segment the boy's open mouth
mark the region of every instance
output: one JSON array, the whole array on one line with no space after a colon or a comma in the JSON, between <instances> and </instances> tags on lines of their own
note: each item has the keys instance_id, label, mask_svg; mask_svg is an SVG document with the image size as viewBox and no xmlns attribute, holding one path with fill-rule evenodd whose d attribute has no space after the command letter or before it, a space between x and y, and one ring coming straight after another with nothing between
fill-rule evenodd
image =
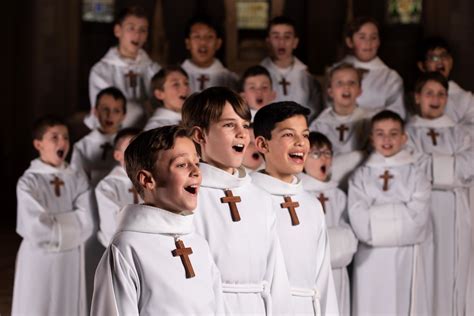
<instances>
[{"instance_id":1,"label":"boy's open mouth","mask_svg":"<svg viewBox=\"0 0 474 316\"><path fill-rule=\"evenodd\" d=\"M191 185L184 188L188 193L189 193L194 195L198 193L197 192L198 186L196 185Z\"/></svg>"},{"instance_id":2,"label":"boy's open mouth","mask_svg":"<svg viewBox=\"0 0 474 316\"><path fill-rule=\"evenodd\" d=\"M286 50L285 48L278 48L277 51L278 54L285 54Z\"/></svg>"},{"instance_id":3,"label":"boy's open mouth","mask_svg":"<svg viewBox=\"0 0 474 316\"><path fill-rule=\"evenodd\" d=\"M251 157L255 160L259 160L260 158L260 156L258 152L254 152Z\"/></svg>"},{"instance_id":4,"label":"boy's open mouth","mask_svg":"<svg viewBox=\"0 0 474 316\"><path fill-rule=\"evenodd\" d=\"M56 152L58 157L62 159L63 158L64 158L65 151L61 149Z\"/></svg>"},{"instance_id":5,"label":"boy's open mouth","mask_svg":"<svg viewBox=\"0 0 474 316\"><path fill-rule=\"evenodd\" d=\"M295 152L293 153L289 153L289 156L291 159L292 160L299 164L304 162L304 154L301 152Z\"/></svg>"},{"instance_id":6,"label":"boy's open mouth","mask_svg":"<svg viewBox=\"0 0 474 316\"><path fill-rule=\"evenodd\" d=\"M184 101L185 101L187 97L185 96L179 96L179 98Z\"/></svg>"},{"instance_id":7,"label":"boy's open mouth","mask_svg":"<svg viewBox=\"0 0 474 316\"><path fill-rule=\"evenodd\" d=\"M441 105L430 104L429 107L434 110L436 110L440 109Z\"/></svg>"},{"instance_id":8,"label":"boy's open mouth","mask_svg":"<svg viewBox=\"0 0 474 316\"><path fill-rule=\"evenodd\" d=\"M321 172L324 174L326 174L327 169L326 165L322 165L320 168Z\"/></svg>"},{"instance_id":9,"label":"boy's open mouth","mask_svg":"<svg viewBox=\"0 0 474 316\"><path fill-rule=\"evenodd\" d=\"M263 98L258 98L257 97L256 102L258 105L262 105L263 103Z\"/></svg>"},{"instance_id":10,"label":"boy's open mouth","mask_svg":"<svg viewBox=\"0 0 474 316\"><path fill-rule=\"evenodd\" d=\"M238 144L231 147L237 152L242 153L245 147L243 144Z\"/></svg>"},{"instance_id":11,"label":"boy's open mouth","mask_svg":"<svg viewBox=\"0 0 474 316\"><path fill-rule=\"evenodd\" d=\"M391 150L393 146L390 144L384 144L383 146L382 144L382 149L389 150Z\"/></svg>"},{"instance_id":12,"label":"boy's open mouth","mask_svg":"<svg viewBox=\"0 0 474 316\"><path fill-rule=\"evenodd\" d=\"M208 50L206 47L201 47L199 48L198 49L198 53L205 54L209 51Z\"/></svg>"},{"instance_id":13,"label":"boy's open mouth","mask_svg":"<svg viewBox=\"0 0 474 316\"><path fill-rule=\"evenodd\" d=\"M351 97L351 93L347 92L346 92L342 94L342 97L345 98L350 98Z\"/></svg>"},{"instance_id":14,"label":"boy's open mouth","mask_svg":"<svg viewBox=\"0 0 474 316\"><path fill-rule=\"evenodd\" d=\"M131 41L131 42L133 45L138 47L139 46L139 42L137 41Z\"/></svg>"},{"instance_id":15,"label":"boy's open mouth","mask_svg":"<svg viewBox=\"0 0 474 316\"><path fill-rule=\"evenodd\" d=\"M115 125L114 124L114 122L112 121L105 121L105 125L110 127L111 126Z\"/></svg>"}]
</instances>

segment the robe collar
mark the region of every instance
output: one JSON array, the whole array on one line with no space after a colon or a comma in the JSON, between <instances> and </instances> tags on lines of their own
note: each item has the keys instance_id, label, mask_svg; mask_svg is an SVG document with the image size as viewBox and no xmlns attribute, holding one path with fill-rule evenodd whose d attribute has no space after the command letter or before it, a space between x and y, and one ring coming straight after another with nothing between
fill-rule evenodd
<instances>
[{"instance_id":1,"label":"robe collar","mask_svg":"<svg viewBox=\"0 0 474 316\"><path fill-rule=\"evenodd\" d=\"M303 185L304 190L309 191L324 191L337 188L339 184L335 181L330 181L324 182L317 179L304 173L300 173L297 178L300 178Z\"/></svg>"},{"instance_id":2,"label":"robe collar","mask_svg":"<svg viewBox=\"0 0 474 316\"><path fill-rule=\"evenodd\" d=\"M120 165L116 165L107 176L108 177L118 178L122 179L124 178L129 179L125 169Z\"/></svg>"},{"instance_id":3,"label":"robe collar","mask_svg":"<svg viewBox=\"0 0 474 316\"><path fill-rule=\"evenodd\" d=\"M453 127L456 125L454 121L449 117L446 115L442 115L441 117L434 119L425 119L418 115L416 115L412 117L411 122L410 122L412 126L418 127L439 128Z\"/></svg>"},{"instance_id":4,"label":"robe collar","mask_svg":"<svg viewBox=\"0 0 474 316\"><path fill-rule=\"evenodd\" d=\"M86 137L90 140L100 142L108 142L113 143L113 141L116 135L116 133L112 134L104 134L99 131L97 127L96 129L93 129Z\"/></svg>"},{"instance_id":5,"label":"robe collar","mask_svg":"<svg viewBox=\"0 0 474 316\"><path fill-rule=\"evenodd\" d=\"M172 120L181 121L182 117L181 113L177 112L174 111L164 107L160 107L158 108L157 108L153 115L150 119L151 120L154 118L159 119L164 118Z\"/></svg>"},{"instance_id":6,"label":"robe collar","mask_svg":"<svg viewBox=\"0 0 474 316\"><path fill-rule=\"evenodd\" d=\"M240 187L250 183L251 179L243 167L237 168L238 174L234 175L206 163L201 163L200 168L202 176L202 182L201 187L207 187L217 189L232 189Z\"/></svg>"},{"instance_id":7,"label":"robe collar","mask_svg":"<svg viewBox=\"0 0 474 316\"><path fill-rule=\"evenodd\" d=\"M198 66L193 63L192 63L190 59L186 59L182 65L183 68L187 69L191 72L198 72L212 73L224 70L225 69L221 62L217 59L215 58L213 62L209 67L205 68L198 67Z\"/></svg>"},{"instance_id":8,"label":"robe collar","mask_svg":"<svg viewBox=\"0 0 474 316\"><path fill-rule=\"evenodd\" d=\"M302 193L303 191L303 186L301 180L294 176L294 180L292 183L288 183L271 176L260 171L252 173L252 178L253 182L261 188L273 195L290 196Z\"/></svg>"},{"instance_id":9,"label":"robe collar","mask_svg":"<svg viewBox=\"0 0 474 316\"><path fill-rule=\"evenodd\" d=\"M368 161L367 159L366 165L372 167L396 167L404 165L413 163L417 161L417 155L410 153L407 149L402 149L401 151L393 156L389 157L385 157L375 152L369 156Z\"/></svg>"},{"instance_id":10,"label":"robe collar","mask_svg":"<svg viewBox=\"0 0 474 316\"><path fill-rule=\"evenodd\" d=\"M361 120L370 117L370 111L364 109L357 106L354 111L354 112L348 115L344 116L338 114L334 111L333 107L328 108L323 111L317 119L317 121L329 123L339 122L344 123L353 122Z\"/></svg>"},{"instance_id":11,"label":"robe collar","mask_svg":"<svg viewBox=\"0 0 474 316\"><path fill-rule=\"evenodd\" d=\"M193 232L193 221L194 215L192 214L184 215L176 214L160 208L141 204L136 205L128 205L123 208L119 214L118 221L117 231L130 231L137 232L158 234L181 235Z\"/></svg>"},{"instance_id":12,"label":"robe collar","mask_svg":"<svg viewBox=\"0 0 474 316\"><path fill-rule=\"evenodd\" d=\"M356 68L360 68L364 69L371 70L381 69L388 68L386 64L378 57L376 57L370 61L368 62L363 62L359 60L354 56L352 55L348 55L342 60L346 62L353 64Z\"/></svg>"},{"instance_id":13,"label":"robe collar","mask_svg":"<svg viewBox=\"0 0 474 316\"><path fill-rule=\"evenodd\" d=\"M293 56L293 63L289 68L291 68L289 71L287 67L286 69L283 69L279 67L272 61L270 57L266 57L266 58L262 60L261 65L267 68L273 69L274 71L281 72L287 70L287 74L291 73L293 70L300 71L307 70L307 66L297 58L298 57Z\"/></svg>"},{"instance_id":14,"label":"robe collar","mask_svg":"<svg viewBox=\"0 0 474 316\"><path fill-rule=\"evenodd\" d=\"M31 172L32 173L48 174L67 173L73 173L73 171L65 161L60 167L55 167L43 162L40 158L35 158L37 159L32 160L30 164L30 166L26 171L27 173Z\"/></svg>"},{"instance_id":15,"label":"robe collar","mask_svg":"<svg viewBox=\"0 0 474 316\"><path fill-rule=\"evenodd\" d=\"M120 55L117 47L111 47L102 59L103 62L113 65L123 67L133 67L146 66L152 62L147 53L142 49L140 49L136 58L135 59L125 58Z\"/></svg>"}]
</instances>

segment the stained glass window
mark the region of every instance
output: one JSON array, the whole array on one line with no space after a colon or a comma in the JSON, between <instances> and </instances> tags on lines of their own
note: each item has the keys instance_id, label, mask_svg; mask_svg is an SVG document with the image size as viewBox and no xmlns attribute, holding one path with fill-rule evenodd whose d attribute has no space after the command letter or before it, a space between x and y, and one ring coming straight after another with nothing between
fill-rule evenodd
<instances>
[{"instance_id":1,"label":"stained glass window","mask_svg":"<svg viewBox=\"0 0 474 316\"><path fill-rule=\"evenodd\" d=\"M83 0L82 5L82 20L89 22L98 22L109 23L113 21L114 17L114 0Z\"/></svg>"},{"instance_id":2,"label":"stained glass window","mask_svg":"<svg viewBox=\"0 0 474 316\"><path fill-rule=\"evenodd\" d=\"M238 29L257 30L265 30L267 26L269 19L269 2L259 0L255 1L247 0L236 0L237 16L237 25Z\"/></svg>"},{"instance_id":3,"label":"stained glass window","mask_svg":"<svg viewBox=\"0 0 474 316\"><path fill-rule=\"evenodd\" d=\"M388 0L387 13L388 23L395 24L409 24L420 23L422 11L422 0Z\"/></svg>"}]
</instances>

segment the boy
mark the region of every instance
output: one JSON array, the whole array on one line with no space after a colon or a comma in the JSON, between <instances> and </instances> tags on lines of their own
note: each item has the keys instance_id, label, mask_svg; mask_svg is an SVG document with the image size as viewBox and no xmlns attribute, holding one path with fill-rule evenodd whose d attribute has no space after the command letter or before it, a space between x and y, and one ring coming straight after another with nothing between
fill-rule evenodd
<instances>
[{"instance_id":1,"label":"boy","mask_svg":"<svg viewBox=\"0 0 474 316\"><path fill-rule=\"evenodd\" d=\"M213 21L207 17L202 16L198 16L191 19L188 23L185 30L185 44L186 48L190 53L190 59L186 59L182 64L183 69L188 73L191 91L192 93L201 91L209 87L220 86L224 86L233 89L237 89L238 76L225 68L219 60L215 57L216 53L220 48L222 44L222 40L219 28L215 25Z\"/></svg>"},{"instance_id":2,"label":"boy","mask_svg":"<svg viewBox=\"0 0 474 316\"><path fill-rule=\"evenodd\" d=\"M198 213L195 220L196 231L207 239L214 259L222 275L224 296L231 314L256 314L261 315L282 314L290 312L290 292L283 258L276 230L276 218L271 208L271 199L265 192L251 183L251 179L241 166L244 153L249 141L248 129L250 120L250 110L239 95L224 87L212 87L188 98L183 107L183 124L192 130L193 139L199 146L202 162L200 166L203 178L198 204Z\"/></svg>"},{"instance_id":3,"label":"boy","mask_svg":"<svg viewBox=\"0 0 474 316\"><path fill-rule=\"evenodd\" d=\"M314 196L310 195L304 191L301 181L295 175L302 172L305 160L309 149L307 117L310 111L294 102L286 101L269 104L256 113L254 130L256 138L256 147L263 155L266 163L264 171L252 173L252 179L256 185L270 194L273 202L273 210L277 217L277 228L281 243L291 289L293 310L293 314L318 315L334 315L338 313L338 309L330 263L330 254L326 227L321 205Z\"/></svg>"},{"instance_id":4,"label":"boy","mask_svg":"<svg viewBox=\"0 0 474 316\"><path fill-rule=\"evenodd\" d=\"M448 84L447 79L442 74L434 72L427 72L420 77L415 86L415 102L419 108L420 114L412 118L407 129L410 139L410 145L416 152L424 154L423 159L419 162L430 179L433 185L431 205L434 227L435 256L434 315L465 315L465 304L470 298L466 297L471 251L471 232L472 228L470 211L467 199L469 188L473 186L474 174L474 167L472 159L474 155L472 136L463 125L457 124L444 113L447 104Z\"/></svg>"},{"instance_id":5,"label":"boy","mask_svg":"<svg viewBox=\"0 0 474 316\"><path fill-rule=\"evenodd\" d=\"M240 81L240 94L249 106L253 120L253 118L258 110L272 102L276 98L276 93L272 87L272 80L270 74L267 69L260 65L256 65L248 68L244 73Z\"/></svg>"},{"instance_id":6,"label":"boy","mask_svg":"<svg viewBox=\"0 0 474 316\"><path fill-rule=\"evenodd\" d=\"M365 163L356 170L349 183L349 218L355 234L359 240L359 247L354 259L352 286L353 303L352 308L352 315L379 315L383 314L398 315L432 315L432 263L433 259L432 246L432 229L429 209L431 187L423 172L417 168L415 157L403 148L407 140L403 121L397 113L385 109L373 117L370 137L374 151Z\"/></svg>"},{"instance_id":7,"label":"boy","mask_svg":"<svg viewBox=\"0 0 474 316\"><path fill-rule=\"evenodd\" d=\"M331 251L331 264L335 287L337 295L340 315L350 315L350 287L347 267L350 263L357 249L357 240L350 226L347 211L347 201L346 194L341 190L337 188L337 182L329 180L332 163L332 157L333 151L331 142L326 136L318 132L311 132L309 135L310 149L304 168L305 172L299 175L303 185L303 188L313 196L317 197L323 206L323 210L328 228L328 234Z\"/></svg>"},{"instance_id":8,"label":"boy","mask_svg":"<svg viewBox=\"0 0 474 316\"><path fill-rule=\"evenodd\" d=\"M417 65L420 71L425 72L436 71L442 74L447 79L449 79L453 64L453 59L449 45L444 39L437 37L424 39L419 48ZM470 125L474 124L474 97L471 92L463 90L457 83L452 80L449 80L449 92L446 110L446 114L456 123L470 124Z\"/></svg>"},{"instance_id":9,"label":"boy","mask_svg":"<svg viewBox=\"0 0 474 316\"><path fill-rule=\"evenodd\" d=\"M92 67L89 78L89 93L91 105L91 113L85 118L84 123L91 129L98 127L98 123L94 115L94 106L97 95L102 89L110 86L114 86L121 90L126 95L127 117L123 123L123 127L128 127L133 126L142 128L146 121L145 102L149 99L150 83L151 77L161 68L158 64L150 59L146 52L142 49L147 39L149 26L146 11L142 8L137 6L134 6L123 9L119 14L114 25L114 34L118 41L118 45L109 49L105 56L97 63Z\"/></svg>"},{"instance_id":10,"label":"boy","mask_svg":"<svg viewBox=\"0 0 474 316\"><path fill-rule=\"evenodd\" d=\"M311 112L311 118L317 115L322 109L322 103L321 88L318 82L309 72L306 65L301 62L293 53L298 45L299 39L297 35L295 23L289 17L280 16L273 19L269 22L266 40L270 48L271 56L264 59L261 64L270 72L277 101L294 101L307 107Z\"/></svg>"},{"instance_id":11,"label":"boy","mask_svg":"<svg viewBox=\"0 0 474 316\"><path fill-rule=\"evenodd\" d=\"M94 110L94 114L98 120L99 124L99 128L94 128L90 133L75 143L71 159L71 165L77 169L85 171L93 187L115 166L112 153L113 145L112 147L113 140L125 117L126 111L126 101L125 97L121 91L114 87L110 87L100 91L97 96Z\"/></svg>"},{"instance_id":12,"label":"boy","mask_svg":"<svg viewBox=\"0 0 474 316\"><path fill-rule=\"evenodd\" d=\"M17 255L12 308L12 315L88 315L84 280L85 274L84 265L84 243L92 234L92 217L90 211L90 194L88 182L85 175L70 168L65 161L69 148L69 140L68 129L62 121L52 117L45 117L37 121L33 129L33 144L40 157L32 161L30 166L19 180L17 187L18 208L17 215L17 232L23 239Z\"/></svg>"},{"instance_id":13,"label":"boy","mask_svg":"<svg viewBox=\"0 0 474 316\"><path fill-rule=\"evenodd\" d=\"M100 228L97 235L98 239L104 247L108 246L116 230L117 217L120 210L123 206L130 204L137 204L142 201L132 184L126 173L125 168L124 153L132 139L142 131L135 128L126 128L118 132L114 140L114 148L113 157L119 163L105 178L100 181L95 189L95 194L97 201Z\"/></svg>"},{"instance_id":14,"label":"boy","mask_svg":"<svg viewBox=\"0 0 474 316\"><path fill-rule=\"evenodd\" d=\"M214 263L207 243L202 237L193 232L193 220L201 178L199 167L199 159L192 140L188 138L186 129L176 126L167 126L144 132L136 137L125 151L125 160L127 173L135 188L143 200L144 204L125 206L121 212L116 235L107 249L97 269L91 315L211 315L224 313L221 282L218 270Z\"/></svg>"},{"instance_id":15,"label":"boy","mask_svg":"<svg viewBox=\"0 0 474 316\"><path fill-rule=\"evenodd\" d=\"M154 100L159 106L147 123L144 129L145 131L155 128L168 125L178 125L181 121L181 112L184 101L189 96L190 92L187 73L179 66L166 66L153 76L151 83Z\"/></svg>"}]
</instances>

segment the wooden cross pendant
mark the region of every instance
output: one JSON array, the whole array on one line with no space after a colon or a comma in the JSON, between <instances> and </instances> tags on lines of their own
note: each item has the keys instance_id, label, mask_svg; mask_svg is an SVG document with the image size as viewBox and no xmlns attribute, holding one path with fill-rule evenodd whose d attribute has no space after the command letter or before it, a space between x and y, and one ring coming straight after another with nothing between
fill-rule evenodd
<instances>
[{"instance_id":1,"label":"wooden cross pendant","mask_svg":"<svg viewBox=\"0 0 474 316\"><path fill-rule=\"evenodd\" d=\"M285 81L287 80L283 77L282 76L282 80L278 82L281 86L282 85L283 90L283 94L286 96L288 94L287 87L288 86L291 84L289 81Z\"/></svg>"},{"instance_id":2,"label":"wooden cross pendant","mask_svg":"<svg viewBox=\"0 0 474 316\"><path fill-rule=\"evenodd\" d=\"M339 141L344 141L344 135L345 131L348 131L349 129L348 127L343 124L340 125L340 126L335 129L339 131Z\"/></svg>"},{"instance_id":3,"label":"wooden cross pendant","mask_svg":"<svg viewBox=\"0 0 474 316\"><path fill-rule=\"evenodd\" d=\"M202 90L205 89L205 83L211 79L208 78L210 77L204 74L202 74L197 78L197 82L198 80L200 84L199 86L200 88L198 89Z\"/></svg>"},{"instance_id":4,"label":"wooden cross pendant","mask_svg":"<svg viewBox=\"0 0 474 316\"><path fill-rule=\"evenodd\" d=\"M99 147L103 149L101 159L104 160L106 160L107 154L109 150L113 149L113 146L109 143L107 142L103 144Z\"/></svg>"},{"instance_id":5,"label":"wooden cross pendant","mask_svg":"<svg viewBox=\"0 0 474 316\"><path fill-rule=\"evenodd\" d=\"M138 192L134 189L136 188L132 187L127 191L133 194L133 202L134 204L138 204L139 201L138 196Z\"/></svg>"},{"instance_id":6,"label":"wooden cross pendant","mask_svg":"<svg viewBox=\"0 0 474 316\"><path fill-rule=\"evenodd\" d=\"M187 248L185 246L182 240L177 240L175 241L176 249L172 251L172 253L173 257L180 256L183 265L185 269L185 272L186 278L191 278L195 276L195 275L191 262L189 258L189 255L193 253L192 249L191 247Z\"/></svg>"},{"instance_id":7,"label":"wooden cross pendant","mask_svg":"<svg viewBox=\"0 0 474 316\"><path fill-rule=\"evenodd\" d=\"M236 203L241 202L241 198L238 196L233 196L233 194L231 190L227 189L228 190L224 190L224 192L226 196L221 198L221 203L228 203L231 214L232 221L236 222L241 220L240 216Z\"/></svg>"},{"instance_id":8,"label":"wooden cross pendant","mask_svg":"<svg viewBox=\"0 0 474 316\"><path fill-rule=\"evenodd\" d=\"M384 174L379 176L379 178L383 179L384 181L383 187L383 191L387 191L388 189L388 182L390 178L391 180L394 176L390 174L388 170L385 170Z\"/></svg>"},{"instance_id":9,"label":"wooden cross pendant","mask_svg":"<svg viewBox=\"0 0 474 316\"><path fill-rule=\"evenodd\" d=\"M429 132L426 134L431 137L433 145L436 146L437 146L437 136L441 135L435 131L435 129L430 128Z\"/></svg>"},{"instance_id":10,"label":"wooden cross pendant","mask_svg":"<svg viewBox=\"0 0 474 316\"><path fill-rule=\"evenodd\" d=\"M128 70L130 71L124 76L127 77L129 80L129 84L132 89L134 98L136 98L136 89L138 85L138 79L137 81L138 75L138 74L133 72L132 70Z\"/></svg>"},{"instance_id":11,"label":"wooden cross pendant","mask_svg":"<svg viewBox=\"0 0 474 316\"><path fill-rule=\"evenodd\" d=\"M325 202L329 200L329 198L325 197L326 196L322 193L320 193L318 197L317 195L317 198L320 202L322 206L324 214L325 212L326 214L325 203Z\"/></svg>"},{"instance_id":12,"label":"wooden cross pendant","mask_svg":"<svg viewBox=\"0 0 474 316\"><path fill-rule=\"evenodd\" d=\"M290 214L292 225L293 226L299 225L299 220L297 214L295 210L296 207L299 207L299 203L296 201L292 201L291 197L287 196L285 196L284 199L284 203L281 203L281 208L287 208Z\"/></svg>"},{"instance_id":13,"label":"wooden cross pendant","mask_svg":"<svg viewBox=\"0 0 474 316\"><path fill-rule=\"evenodd\" d=\"M64 185L64 183L61 179L56 176L55 176L53 180L50 181L50 184L54 185L54 189L56 197L60 197L61 196L60 187Z\"/></svg>"}]
</instances>

